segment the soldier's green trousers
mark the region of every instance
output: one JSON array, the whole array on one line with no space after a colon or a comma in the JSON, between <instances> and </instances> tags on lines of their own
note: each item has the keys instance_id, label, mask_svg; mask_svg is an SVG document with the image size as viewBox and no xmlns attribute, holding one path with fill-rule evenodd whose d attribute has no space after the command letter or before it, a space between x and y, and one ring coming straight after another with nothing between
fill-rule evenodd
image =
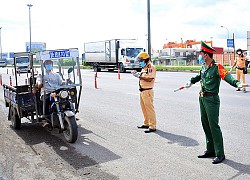
<instances>
[{"instance_id":1,"label":"soldier's green trousers","mask_svg":"<svg viewBox=\"0 0 250 180\"><path fill-rule=\"evenodd\" d=\"M219 115L220 103L220 99L218 95L213 96L199 97L200 109L202 126L206 136L206 147L208 152L215 152L215 156L220 156L224 155L224 150L222 133L219 124Z\"/></svg>"}]
</instances>

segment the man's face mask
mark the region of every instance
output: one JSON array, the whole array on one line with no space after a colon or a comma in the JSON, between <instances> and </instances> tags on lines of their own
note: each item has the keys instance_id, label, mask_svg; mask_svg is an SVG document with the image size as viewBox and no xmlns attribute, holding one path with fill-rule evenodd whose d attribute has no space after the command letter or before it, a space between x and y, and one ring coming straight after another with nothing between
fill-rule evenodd
<instances>
[{"instance_id":1,"label":"man's face mask","mask_svg":"<svg viewBox=\"0 0 250 180\"><path fill-rule=\"evenodd\" d=\"M45 69L48 70L52 70L53 68L52 64L47 64L46 66L45 64Z\"/></svg>"},{"instance_id":2,"label":"man's face mask","mask_svg":"<svg viewBox=\"0 0 250 180\"><path fill-rule=\"evenodd\" d=\"M147 66L146 65L146 64L143 60L141 63L140 61L140 66L143 67Z\"/></svg>"},{"instance_id":3,"label":"man's face mask","mask_svg":"<svg viewBox=\"0 0 250 180\"><path fill-rule=\"evenodd\" d=\"M199 58L198 59L200 64L204 63L205 62L202 56L203 55L199 55Z\"/></svg>"}]
</instances>

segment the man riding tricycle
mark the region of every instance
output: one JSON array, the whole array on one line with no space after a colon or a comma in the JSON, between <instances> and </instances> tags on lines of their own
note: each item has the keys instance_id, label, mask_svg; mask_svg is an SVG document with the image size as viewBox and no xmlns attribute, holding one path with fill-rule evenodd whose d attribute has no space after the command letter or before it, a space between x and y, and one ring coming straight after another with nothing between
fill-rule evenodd
<instances>
[{"instance_id":1,"label":"man riding tricycle","mask_svg":"<svg viewBox=\"0 0 250 180\"><path fill-rule=\"evenodd\" d=\"M12 121L12 126L17 129L21 127L21 118L25 117L33 123L39 123L51 130L58 128L60 133L63 133L66 140L71 143L75 142L77 140L78 132L75 114L79 111L79 106L82 84L78 54L79 54L77 49L67 49L63 50L45 51L36 53L36 60L41 64L41 70L35 74L35 69L33 65L33 55L29 53L30 59L31 75L29 79L29 84L23 85L19 85L17 84L20 80L16 82L16 86L12 86L4 85L6 106L9 107L9 114L8 119ZM20 76L16 76L16 78L21 78ZM10 96L10 94L15 94L14 96Z\"/></svg>"}]
</instances>

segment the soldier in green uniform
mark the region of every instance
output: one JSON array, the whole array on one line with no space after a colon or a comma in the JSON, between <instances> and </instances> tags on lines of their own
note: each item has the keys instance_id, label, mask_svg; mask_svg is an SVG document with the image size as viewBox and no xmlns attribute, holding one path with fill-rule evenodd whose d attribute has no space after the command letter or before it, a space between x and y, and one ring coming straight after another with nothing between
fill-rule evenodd
<instances>
[{"instance_id":1,"label":"soldier in green uniform","mask_svg":"<svg viewBox=\"0 0 250 180\"><path fill-rule=\"evenodd\" d=\"M221 65L216 63L213 57L214 49L206 44L201 40L201 44L200 59L204 62L202 66L198 75L190 79L190 81L184 86L187 88L191 87L191 85L197 82L201 82L201 89L199 95L199 99L201 119L203 129L205 133L206 139L206 150L203 154L198 156L198 158L202 158L215 157L212 162L213 164L217 164L222 162L225 158L222 133L219 124L219 117L220 99L218 94L221 80L222 79L224 80L232 86L241 88L247 85L242 84L237 80Z\"/></svg>"}]
</instances>

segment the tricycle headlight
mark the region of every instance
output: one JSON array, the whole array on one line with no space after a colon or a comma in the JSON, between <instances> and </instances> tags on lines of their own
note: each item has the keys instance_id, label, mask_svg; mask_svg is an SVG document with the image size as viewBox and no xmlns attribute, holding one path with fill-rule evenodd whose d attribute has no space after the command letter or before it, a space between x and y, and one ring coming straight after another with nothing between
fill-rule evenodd
<instances>
[{"instance_id":1,"label":"tricycle headlight","mask_svg":"<svg viewBox=\"0 0 250 180\"><path fill-rule=\"evenodd\" d=\"M68 92L66 91L61 91L59 95L60 95L61 98L67 98L68 96Z\"/></svg>"}]
</instances>

